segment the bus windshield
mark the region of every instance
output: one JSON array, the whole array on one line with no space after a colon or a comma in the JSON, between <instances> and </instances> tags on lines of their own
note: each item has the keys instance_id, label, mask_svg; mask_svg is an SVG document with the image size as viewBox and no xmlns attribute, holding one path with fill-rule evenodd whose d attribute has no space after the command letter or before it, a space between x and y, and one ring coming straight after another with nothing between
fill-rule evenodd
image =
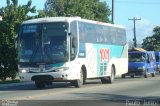
<instances>
[{"instance_id":1,"label":"bus windshield","mask_svg":"<svg viewBox=\"0 0 160 106\"><path fill-rule=\"evenodd\" d=\"M67 45L67 40L68 24L65 22L57 22L53 23L49 23L33 24L25 24L21 26L21 30L19 36L19 54L18 52L19 58L19 62L28 62L49 63L53 63L64 62L68 60Z\"/></svg>"}]
</instances>

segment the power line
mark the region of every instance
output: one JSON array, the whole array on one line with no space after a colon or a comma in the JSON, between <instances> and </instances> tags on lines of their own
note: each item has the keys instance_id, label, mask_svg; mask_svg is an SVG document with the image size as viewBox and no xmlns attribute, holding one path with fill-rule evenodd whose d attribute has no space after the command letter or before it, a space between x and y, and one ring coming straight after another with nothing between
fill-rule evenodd
<instances>
[{"instance_id":1,"label":"power line","mask_svg":"<svg viewBox=\"0 0 160 106\"><path fill-rule=\"evenodd\" d=\"M123 3L128 4L138 4L142 5L140 4L149 5L159 5L160 3L160 2L146 1L145 2L141 1L135 1L121 0L116 0L116 3L121 3L125 4ZM106 2L112 2L110 0L106 0Z\"/></svg>"}]
</instances>

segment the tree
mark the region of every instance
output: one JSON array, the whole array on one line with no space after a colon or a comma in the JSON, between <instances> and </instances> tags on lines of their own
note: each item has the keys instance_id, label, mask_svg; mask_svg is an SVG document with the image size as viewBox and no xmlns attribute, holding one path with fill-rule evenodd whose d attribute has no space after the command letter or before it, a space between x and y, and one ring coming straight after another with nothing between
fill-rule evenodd
<instances>
[{"instance_id":1,"label":"tree","mask_svg":"<svg viewBox=\"0 0 160 106\"><path fill-rule=\"evenodd\" d=\"M143 40L142 47L147 50L160 51L160 26L156 26L153 30L153 35L148 37L147 37Z\"/></svg>"},{"instance_id":2,"label":"tree","mask_svg":"<svg viewBox=\"0 0 160 106\"><path fill-rule=\"evenodd\" d=\"M8 77L12 77L10 78L14 79L16 75L18 70L17 57L17 52L15 46L15 39L16 35L18 32L18 28L19 26L22 22L23 21L30 18L32 18L27 15L30 11L32 13L36 12L35 7L31 7L31 5L32 1L30 0L28 2L26 5L19 5L18 7L18 0L6 0L8 6L0 8L0 12L2 13L3 21L0 22L0 78L1 80L5 80Z\"/></svg>"},{"instance_id":3,"label":"tree","mask_svg":"<svg viewBox=\"0 0 160 106\"><path fill-rule=\"evenodd\" d=\"M45 4L45 8L44 10L45 16L65 16L69 15L74 16L79 16L83 18L90 19L98 21L108 22L112 22L109 19L109 17L111 13L111 12L108 5L107 6L106 2L101 2L98 0L47 0Z\"/></svg>"}]
</instances>

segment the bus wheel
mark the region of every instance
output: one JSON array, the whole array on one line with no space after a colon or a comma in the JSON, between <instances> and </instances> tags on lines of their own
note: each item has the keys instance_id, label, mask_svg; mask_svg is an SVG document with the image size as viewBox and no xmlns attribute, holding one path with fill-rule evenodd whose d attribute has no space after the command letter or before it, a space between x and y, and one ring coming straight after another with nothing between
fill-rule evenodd
<instances>
[{"instance_id":1,"label":"bus wheel","mask_svg":"<svg viewBox=\"0 0 160 106\"><path fill-rule=\"evenodd\" d=\"M80 75L80 79L75 80L71 82L71 84L78 88L80 88L84 83L84 75L82 70L81 68Z\"/></svg>"},{"instance_id":2,"label":"bus wheel","mask_svg":"<svg viewBox=\"0 0 160 106\"><path fill-rule=\"evenodd\" d=\"M41 81L35 81L35 84L37 88L42 89L45 87L45 83Z\"/></svg>"},{"instance_id":3,"label":"bus wheel","mask_svg":"<svg viewBox=\"0 0 160 106\"><path fill-rule=\"evenodd\" d=\"M121 78L125 78L127 76L124 74L122 74Z\"/></svg>"},{"instance_id":4,"label":"bus wheel","mask_svg":"<svg viewBox=\"0 0 160 106\"><path fill-rule=\"evenodd\" d=\"M111 76L107 77L105 77L101 78L102 85L103 84L108 84L106 83L112 84L114 80L115 74L114 68L112 66L111 71Z\"/></svg>"},{"instance_id":5,"label":"bus wheel","mask_svg":"<svg viewBox=\"0 0 160 106\"><path fill-rule=\"evenodd\" d=\"M134 78L134 75L131 75L131 78Z\"/></svg>"},{"instance_id":6,"label":"bus wheel","mask_svg":"<svg viewBox=\"0 0 160 106\"><path fill-rule=\"evenodd\" d=\"M106 84L108 79L106 78L108 77L105 77L101 78L101 80L102 84Z\"/></svg>"},{"instance_id":7,"label":"bus wheel","mask_svg":"<svg viewBox=\"0 0 160 106\"><path fill-rule=\"evenodd\" d=\"M111 76L109 78L108 83L112 84L114 82L115 74L115 70L113 66L111 68Z\"/></svg>"},{"instance_id":8,"label":"bus wheel","mask_svg":"<svg viewBox=\"0 0 160 106\"><path fill-rule=\"evenodd\" d=\"M144 75L144 78L148 78L148 75L147 70Z\"/></svg>"},{"instance_id":9,"label":"bus wheel","mask_svg":"<svg viewBox=\"0 0 160 106\"><path fill-rule=\"evenodd\" d=\"M148 78L148 75L146 74L145 73L144 78Z\"/></svg>"},{"instance_id":10,"label":"bus wheel","mask_svg":"<svg viewBox=\"0 0 160 106\"><path fill-rule=\"evenodd\" d=\"M157 73L153 72L152 75L152 77L155 77L155 74Z\"/></svg>"}]
</instances>

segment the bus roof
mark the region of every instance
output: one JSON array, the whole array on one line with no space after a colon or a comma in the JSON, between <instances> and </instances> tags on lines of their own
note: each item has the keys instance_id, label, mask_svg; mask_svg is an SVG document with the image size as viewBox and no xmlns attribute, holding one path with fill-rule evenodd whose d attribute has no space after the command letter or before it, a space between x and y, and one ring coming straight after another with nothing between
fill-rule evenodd
<instances>
[{"instance_id":1,"label":"bus roof","mask_svg":"<svg viewBox=\"0 0 160 106\"><path fill-rule=\"evenodd\" d=\"M129 54L136 53L154 53L154 51L132 51L128 52Z\"/></svg>"},{"instance_id":2,"label":"bus roof","mask_svg":"<svg viewBox=\"0 0 160 106\"><path fill-rule=\"evenodd\" d=\"M85 22L90 23L102 25L114 27L123 28L123 29L126 27L119 25L115 25L108 23L97 21L90 20L86 19L82 19L81 17L46 17L44 18L38 18L24 21L22 24L25 24L38 23L53 22L62 22L62 21L66 22L70 22L74 20Z\"/></svg>"}]
</instances>

